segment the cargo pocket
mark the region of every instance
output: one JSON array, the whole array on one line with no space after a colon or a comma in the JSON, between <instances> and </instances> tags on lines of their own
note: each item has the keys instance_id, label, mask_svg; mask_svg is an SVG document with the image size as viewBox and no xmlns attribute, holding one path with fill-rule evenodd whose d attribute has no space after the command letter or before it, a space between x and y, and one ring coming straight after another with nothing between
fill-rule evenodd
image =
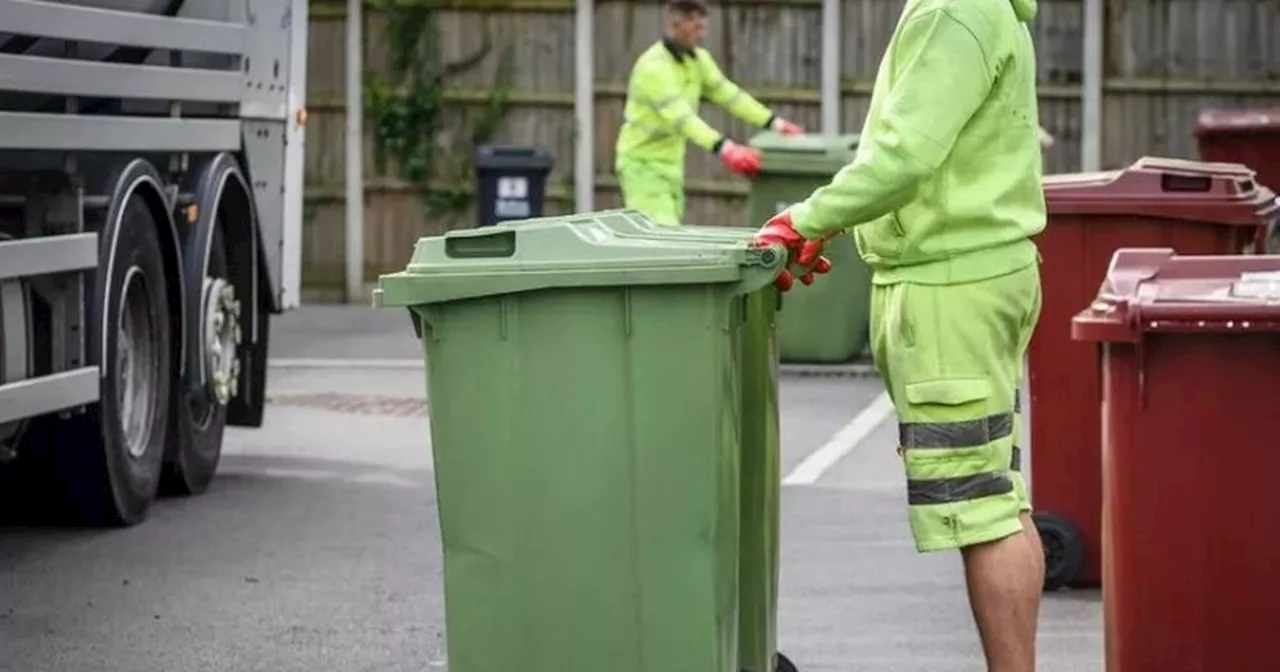
<instances>
[{"instance_id":1,"label":"cargo pocket","mask_svg":"<svg viewBox=\"0 0 1280 672\"><path fill-rule=\"evenodd\" d=\"M1000 416L991 414L992 386L988 380L981 378L954 378L930 380L907 384L904 391L907 404L902 413L899 427L900 445L916 460L930 461L939 459L986 462L990 444L1002 436L1012 434L1012 414L1007 414L1007 421L1001 421Z\"/></svg>"},{"instance_id":2,"label":"cargo pocket","mask_svg":"<svg viewBox=\"0 0 1280 672\"><path fill-rule=\"evenodd\" d=\"M957 406L979 402L984 402L991 396L991 384L984 378L956 378L931 380L908 384L905 391L908 402L912 405L934 405Z\"/></svg>"},{"instance_id":3,"label":"cargo pocket","mask_svg":"<svg viewBox=\"0 0 1280 672\"><path fill-rule=\"evenodd\" d=\"M992 384L985 378L962 378L923 381L906 385L904 391L906 405L901 409L900 442L903 448L908 481L909 502L914 505L952 504L1006 493L1013 488L1008 475L1008 452L1002 457L1000 440L1012 437L1013 417L1011 408L992 413Z\"/></svg>"}]
</instances>

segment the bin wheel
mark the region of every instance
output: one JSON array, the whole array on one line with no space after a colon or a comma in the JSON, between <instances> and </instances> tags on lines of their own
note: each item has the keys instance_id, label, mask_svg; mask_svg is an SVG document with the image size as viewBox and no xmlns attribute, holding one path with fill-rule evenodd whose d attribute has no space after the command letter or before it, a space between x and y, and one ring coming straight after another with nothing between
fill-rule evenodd
<instances>
[{"instance_id":1,"label":"bin wheel","mask_svg":"<svg viewBox=\"0 0 1280 672\"><path fill-rule=\"evenodd\" d=\"M1074 582L1084 560L1084 547L1078 528L1068 519L1054 514L1034 512L1032 518L1041 539L1045 558L1045 569L1044 588L1046 592L1055 591L1068 586Z\"/></svg>"},{"instance_id":2,"label":"bin wheel","mask_svg":"<svg viewBox=\"0 0 1280 672\"><path fill-rule=\"evenodd\" d=\"M798 672L798 669L792 661L785 655L780 652L776 654L775 668L776 672Z\"/></svg>"}]
</instances>

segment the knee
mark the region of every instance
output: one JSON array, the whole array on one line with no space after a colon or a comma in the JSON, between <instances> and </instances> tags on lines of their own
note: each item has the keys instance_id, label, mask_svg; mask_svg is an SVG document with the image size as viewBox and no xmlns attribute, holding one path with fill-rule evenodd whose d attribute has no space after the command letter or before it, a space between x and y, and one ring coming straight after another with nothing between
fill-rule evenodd
<instances>
[{"instance_id":1,"label":"knee","mask_svg":"<svg viewBox=\"0 0 1280 672\"><path fill-rule=\"evenodd\" d=\"M1027 533L1025 529L1011 529L1006 533L960 545L959 548L962 558L967 562L977 559L1003 555L1006 549L1022 547Z\"/></svg>"}]
</instances>

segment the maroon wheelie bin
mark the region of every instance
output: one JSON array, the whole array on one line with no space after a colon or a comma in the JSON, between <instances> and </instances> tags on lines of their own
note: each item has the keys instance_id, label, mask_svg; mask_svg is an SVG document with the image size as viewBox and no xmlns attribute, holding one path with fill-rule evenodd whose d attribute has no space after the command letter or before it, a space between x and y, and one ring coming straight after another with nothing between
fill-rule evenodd
<instances>
[{"instance_id":1,"label":"maroon wheelie bin","mask_svg":"<svg viewBox=\"0 0 1280 672\"><path fill-rule=\"evenodd\" d=\"M1195 130L1200 158L1206 161L1241 163L1254 170L1260 183L1273 189L1280 189L1280 108L1267 109L1207 109L1202 111L1198 118Z\"/></svg>"},{"instance_id":2,"label":"maroon wheelie bin","mask_svg":"<svg viewBox=\"0 0 1280 672\"><path fill-rule=\"evenodd\" d=\"M1108 172L1050 176L1045 179L1049 224L1036 240L1042 255L1043 312L1028 352L1030 490L1036 524L1046 545L1046 589L1095 585L1101 580L1101 463L1099 441L1101 429L1098 365L1094 348L1071 340L1071 318L1091 302L1116 250L1123 247L1171 247L1180 253L1229 255L1252 252L1276 207L1274 194L1256 183L1250 170L1243 166L1144 157L1126 169Z\"/></svg>"},{"instance_id":3,"label":"maroon wheelie bin","mask_svg":"<svg viewBox=\"0 0 1280 672\"><path fill-rule=\"evenodd\" d=\"M1176 256L1171 249L1125 249L1116 254L1106 281L1092 304L1073 319L1072 335L1099 355L1102 371L1104 540L1103 589L1106 672L1258 672L1280 670L1280 535L1275 531L1276 478L1280 471L1280 439L1275 432L1276 385L1280 378L1280 256Z\"/></svg>"},{"instance_id":4,"label":"maroon wheelie bin","mask_svg":"<svg viewBox=\"0 0 1280 672\"><path fill-rule=\"evenodd\" d=\"M1246 165L1255 171L1257 182L1276 191L1280 191L1280 108L1264 109L1206 109L1199 115L1195 131L1200 157L1206 161L1240 163ZM1280 253L1280 232L1273 227L1267 232L1265 248L1268 254Z\"/></svg>"}]
</instances>

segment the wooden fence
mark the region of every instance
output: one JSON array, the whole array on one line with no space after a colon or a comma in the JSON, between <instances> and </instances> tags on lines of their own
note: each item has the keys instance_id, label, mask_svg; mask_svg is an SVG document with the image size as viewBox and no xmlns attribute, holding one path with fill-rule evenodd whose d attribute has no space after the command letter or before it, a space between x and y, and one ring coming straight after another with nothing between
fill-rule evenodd
<instances>
[{"instance_id":1,"label":"wooden fence","mask_svg":"<svg viewBox=\"0 0 1280 672\"><path fill-rule=\"evenodd\" d=\"M1105 0L1102 125L1102 167L1120 167L1145 154L1195 158L1194 123L1201 108L1275 106L1280 99L1280 0ZM465 169L473 147L464 136L466 112L488 102L505 55L511 59L503 83L510 107L490 142L541 145L552 153L556 164L548 183L548 215L573 211L574 90L574 4L572 0L471 0L471 10L437 9L440 57L448 63L472 54L487 35L495 47L476 67L449 79L444 93L451 117L438 136L443 162ZM713 6L708 45L727 74L783 115L816 130L819 125L821 0L734 0ZM315 1L312 6L309 76L310 121L307 142L308 203L304 237L303 283L311 299L340 298L343 284L344 76L344 13L341 3ZM597 0L595 14L595 209L619 206L620 198L610 170L628 70L636 55L661 35L661 3L656 0ZM1046 152L1046 170L1055 173L1080 169L1083 0L1041 0L1032 29L1037 44L1042 123L1059 141ZM374 171L372 138L366 140L365 276L403 267L416 238L475 221L470 212L435 218L423 205L418 187ZM841 132L859 131L874 75L904 0L842 0ZM713 157L693 149L689 152L687 221L714 224L744 223L746 182L728 174ZM365 63L371 73L387 72L386 18L370 3L365 26ZM708 104L702 112L710 123L741 139L752 132Z\"/></svg>"}]
</instances>

